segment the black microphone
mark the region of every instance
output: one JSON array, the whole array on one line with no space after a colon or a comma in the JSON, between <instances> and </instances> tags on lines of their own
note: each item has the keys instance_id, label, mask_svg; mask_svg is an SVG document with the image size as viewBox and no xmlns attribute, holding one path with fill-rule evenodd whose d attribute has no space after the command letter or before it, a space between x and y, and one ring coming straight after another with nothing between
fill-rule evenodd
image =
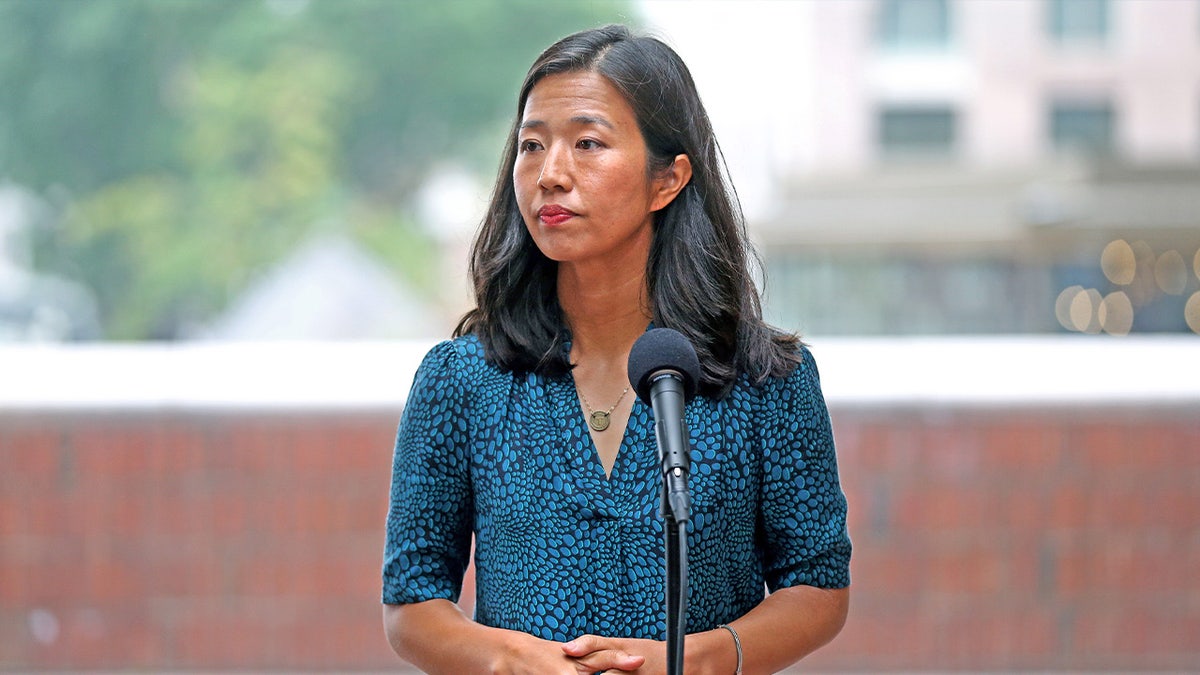
<instances>
[{"instance_id":1,"label":"black microphone","mask_svg":"<svg viewBox=\"0 0 1200 675\"><path fill-rule=\"evenodd\" d=\"M656 420L655 428L665 485L662 516L672 515L676 522L683 523L690 519L690 499L686 482L690 473L690 450L687 430L683 419L684 405L696 394L700 373L700 366L694 348L682 334L669 328L657 328L646 332L636 341L631 351L628 364L629 379L639 398L652 407Z\"/></svg>"}]
</instances>

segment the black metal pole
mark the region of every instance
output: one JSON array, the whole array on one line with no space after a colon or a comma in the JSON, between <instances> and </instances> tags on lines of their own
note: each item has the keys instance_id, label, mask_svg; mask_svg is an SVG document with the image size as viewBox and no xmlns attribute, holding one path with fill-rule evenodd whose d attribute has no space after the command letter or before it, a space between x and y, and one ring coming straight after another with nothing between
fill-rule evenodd
<instances>
[{"instance_id":1,"label":"black metal pole","mask_svg":"<svg viewBox=\"0 0 1200 675\"><path fill-rule=\"evenodd\" d=\"M672 517L667 517L664 522L667 571L666 582L666 617L667 671L668 675L683 675L687 607L687 584L686 569L687 565L686 524L681 524Z\"/></svg>"}]
</instances>

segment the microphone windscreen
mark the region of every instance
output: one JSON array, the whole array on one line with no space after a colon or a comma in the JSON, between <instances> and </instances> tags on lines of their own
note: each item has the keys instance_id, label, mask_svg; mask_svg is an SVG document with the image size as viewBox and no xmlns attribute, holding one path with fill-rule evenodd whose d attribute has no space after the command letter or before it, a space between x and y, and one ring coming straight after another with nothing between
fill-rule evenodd
<instances>
[{"instance_id":1,"label":"microphone windscreen","mask_svg":"<svg viewBox=\"0 0 1200 675\"><path fill-rule=\"evenodd\" d=\"M632 348L628 363L628 372L631 385L643 402L650 404L651 382L652 376L662 370L673 370L680 373L683 381L685 402L689 400L695 395L700 377L700 367L695 350L686 337L677 331L667 328L656 328L646 332L637 340Z\"/></svg>"}]
</instances>

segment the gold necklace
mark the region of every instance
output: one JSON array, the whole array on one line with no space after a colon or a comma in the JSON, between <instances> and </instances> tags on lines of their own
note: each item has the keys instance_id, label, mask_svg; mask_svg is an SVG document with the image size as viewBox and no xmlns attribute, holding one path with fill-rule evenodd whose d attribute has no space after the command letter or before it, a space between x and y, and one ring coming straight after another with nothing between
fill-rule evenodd
<instances>
[{"instance_id":1,"label":"gold necklace","mask_svg":"<svg viewBox=\"0 0 1200 675\"><path fill-rule=\"evenodd\" d=\"M597 410L593 409L586 397L576 384L577 392L584 405L589 412L588 419L588 423L591 428L598 432L604 432L610 425L610 418L611 414L620 403L628 392L629 388L627 385L617 400L607 411Z\"/></svg>"}]
</instances>

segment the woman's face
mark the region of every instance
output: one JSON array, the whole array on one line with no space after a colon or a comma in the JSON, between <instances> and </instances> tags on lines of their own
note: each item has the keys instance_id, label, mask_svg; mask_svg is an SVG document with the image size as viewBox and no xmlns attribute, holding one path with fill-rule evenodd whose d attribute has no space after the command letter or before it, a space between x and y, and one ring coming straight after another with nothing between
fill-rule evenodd
<instances>
[{"instance_id":1,"label":"woman's face","mask_svg":"<svg viewBox=\"0 0 1200 675\"><path fill-rule=\"evenodd\" d=\"M651 239L653 212L667 206L681 187L676 166L653 180L647 173L647 150L632 109L606 77L590 71L547 75L534 86L527 98L518 133L518 149L513 171L516 198L525 223L538 248L553 261L572 263L597 261L614 266L624 261L644 266Z\"/></svg>"}]
</instances>

